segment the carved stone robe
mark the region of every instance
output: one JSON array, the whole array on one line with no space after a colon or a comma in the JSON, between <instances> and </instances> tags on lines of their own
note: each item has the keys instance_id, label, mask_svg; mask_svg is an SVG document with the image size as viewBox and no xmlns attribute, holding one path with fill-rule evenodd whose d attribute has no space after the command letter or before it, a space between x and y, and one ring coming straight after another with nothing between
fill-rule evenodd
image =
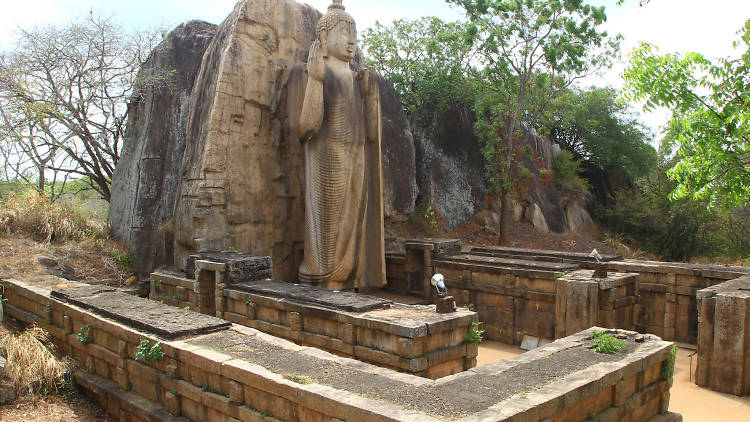
<instances>
[{"instance_id":1,"label":"carved stone robe","mask_svg":"<svg viewBox=\"0 0 750 422\"><path fill-rule=\"evenodd\" d=\"M305 241L304 260L299 269L299 281L335 290L362 289L385 286L385 274L380 137L380 104L366 116L364 72L370 72L370 83L378 84L377 76L372 70L366 69L354 74L351 86L328 70L323 83L323 120L319 130L302 139L305 159ZM304 64L292 70L288 84L288 112L292 125L297 124L302 108L308 75ZM378 126L369 132L374 135L368 137L367 120Z\"/></svg>"}]
</instances>

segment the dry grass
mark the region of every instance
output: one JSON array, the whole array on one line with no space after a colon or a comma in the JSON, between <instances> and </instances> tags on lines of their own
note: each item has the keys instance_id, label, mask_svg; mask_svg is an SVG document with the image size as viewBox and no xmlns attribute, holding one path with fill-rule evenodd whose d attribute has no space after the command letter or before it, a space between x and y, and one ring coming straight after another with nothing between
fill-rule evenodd
<instances>
[{"instance_id":1,"label":"dry grass","mask_svg":"<svg viewBox=\"0 0 750 422\"><path fill-rule=\"evenodd\" d=\"M33 326L19 334L7 334L1 339L7 350L7 364L4 374L12 380L18 392L28 391L34 393L44 389L48 391L57 391L58 387L62 381L65 373L69 368L69 362L58 360L52 352L54 347L49 340L49 334L41 328Z\"/></svg>"},{"instance_id":2,"label":"dry grass","mask_svg":"<svg viewBox=\"0 0 750 422\"><path fill-rule=\"evenodd\" d=\"M10 193L0 204L0 233L19 234L47 243L54 241L83 240L89 238L102 238L106 236L107 229L105 224L87 218L80 212L68 204L60 203L53 203L33 190L20 194Z\"/></svg>"}]
</instances>

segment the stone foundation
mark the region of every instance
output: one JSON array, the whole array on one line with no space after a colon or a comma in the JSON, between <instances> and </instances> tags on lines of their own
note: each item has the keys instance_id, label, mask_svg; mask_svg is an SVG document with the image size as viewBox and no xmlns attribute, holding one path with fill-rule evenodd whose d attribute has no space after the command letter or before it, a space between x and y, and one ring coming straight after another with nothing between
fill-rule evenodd
<instances>
[{"instance_id":1,"label":"stone foundation","mask_svg":"<svg viewBox=\"0 0 750 422\"><path fill-rule=\"evenodd\" d=\"M477 320L477 314L464 309L454 313L437 314L432 306L402 305L395 304L387 309L367 309L361 312L346 311L256 291L251 288L262 284L240 283L223 287L219 294L221 306L216 314L227 320L303 345L312 346L340 355L396 370L434 379L464 371L476 365L477 345L464 343L464 338ZM199 303L202 296L186 289L197 282L170 273L152 273L152 299L203 312L208 309ZM307 286L299 287L311 290L322 290ZM181 292L173 300L174 292ZM212 293L208 302L214 301ZM208 312L217 310L210 308Z\"/></svg>"},{"instance_id":2,"label":"stone foundation","mask_svg":"<svg viewBox=\"0 0 750 422\"><path fill-rule=\"evenodd\" d=\"M699 312L698 335L698 355L695 380L696 384L714 390L741 396L750 395L750 277L744 277L701 290L697 294Z\"/></svg>"},{"instance_id":3,"label":"stone foundation","mask_svg":"<svg viewBox=\"0 0 750 422\"><path fill-rule=\"evenodd\" d=\"M238 325L227 330L177 341L166 341L146 332L139 331L51 297L48 291L14 281L4 281L6 313L27 323L36 323L48 330L61 350L84 364L85 371L75 374L80 386L89 390L112 417L132 422L187 420L199 421L252 421L271 420L328 421L335 420L364 421L428 421L456 419L456 414L463 421L582 421L594 415L601 421L679 421L682 417L667 412L671 379L662 375L669 362L671 344L649 335L642 344L633 344L631 352L541 384L517 386L498 401L476 408L476 400L485 395L487 382L533 365L546 363L555 366L555 359L587 344L590 331L578 333L512 359L497 362L434 381L377 367L307 347L302 347ZM284 365L291 361L301 361L317 367L332 368L335 381L329 386L316 381L324 373L279 373L264 366ZM144 340L160 344L165 356L158 362L136 359L136 346ZM75 334L86 325L91 342L84 345ZM260 359L262 349L270 350L271 362ZM368 383L381 383L388 388L367 390ZM433 403L447 403L449 410L433 407ZM390 395L406 398L390 401L383 398ZM435 399L417 399L425 394ZM474 397L469 402L460 397Z\"/></svg>"},{"instance_id":4,"label":"stone foundation","mask_svg":"<svg viewBox=\"0 0 750 422\"><path fill-rule=\"evenodd\" d=\"M621 256L611 255L603 256L608 271L638 274L638 304L634 320L636 331L652 333L667 340L673 340L693 344L697 344L698 322L698 312L696 294L699 290L730 280L750 275L750 268L735 267L635 260L623 260ZM472 255L520 259L544 262L554 262L574 264L581 268L592 269L596 260L588 254L504 247L476 247L471 250Z\"/></svg>"}]
</instances>

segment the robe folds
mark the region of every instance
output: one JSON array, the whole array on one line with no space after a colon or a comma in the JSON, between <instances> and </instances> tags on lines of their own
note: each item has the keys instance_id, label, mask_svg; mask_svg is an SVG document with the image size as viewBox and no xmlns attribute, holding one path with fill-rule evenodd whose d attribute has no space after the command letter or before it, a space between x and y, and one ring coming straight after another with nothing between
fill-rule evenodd
<instances>
[{"instance_id":1,"label":"robe folds","mask_svg":"<svg viewBox=\"0 0 750 422\"><path fill-rule=\"evenodd\" d=\"M368 107L365 98L367 80L377 87L378 77L372 70L366 69L352 74L351 82L345 78L338 78L328 70L323 83L323 117L319 130L309 133L302 140L305 160L304 181L305 222L304 259L299 268L299 279L303 282L335 290L366 289L385 285L385 272L382 195L380 108ZM302 108L308 76L305 65L297 65L290 74L287 93L288 115L292 125L297 124ZM377 126L368 128L368 121Z\"/></svg>"}]
</instances>

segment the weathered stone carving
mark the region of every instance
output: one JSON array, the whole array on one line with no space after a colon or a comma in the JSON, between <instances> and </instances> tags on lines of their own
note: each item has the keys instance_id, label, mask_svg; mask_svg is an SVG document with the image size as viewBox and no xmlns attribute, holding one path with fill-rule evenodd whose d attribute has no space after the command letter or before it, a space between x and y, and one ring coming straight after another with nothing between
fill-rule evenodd
<instances>
[{"instance_id":1,"label":"weathered stone carving","mask_svg":"<svg viewBox=\"0 0 750 422\"><path fill-rule=\"evenodd\" d=\"M305 163L304 180L305 216L304 259L299 268L299 279L304 282L338 290L381 286L385 284L381 160L381 126L378 76L371 68L353 72L349 64L356 54L356 25L339 0L335 0L317 26L317 38L311 46L307 64L295 66L289 79L287 105L292 132L303 142Z\"/></svg>"},{"instance_id":2,"label":"weathered stone carving","mask_svg":"<svg viewBox=\"0 0 750 422\"><path fill-rule=\"evenodd\" d=\"M234 248L242 252L273 256L273 278L295 282L303 258L304 232L304 148L290 129L287 113L287 82L293 67L306 61L311 44L316 38L316 26L322 14L311 7L291 0L241 0L220 27L191 23L182 26L169 36L150 58L144 72L157 66L175 69L178 89L166 90L131 105L127 139L113 182L113 197L110 210L110 218L113 235L127 243L137 256L139 276L145 277L157 267L175 265L184 268L192 254ZM383 208L386 215L407 214L413 211L417 192L415 177L414 144L398 95L390 82L379 77L382 119ZM363 58L358 53L349 65L354 71L362 68Z\"/></svg>"}]
</instances>

